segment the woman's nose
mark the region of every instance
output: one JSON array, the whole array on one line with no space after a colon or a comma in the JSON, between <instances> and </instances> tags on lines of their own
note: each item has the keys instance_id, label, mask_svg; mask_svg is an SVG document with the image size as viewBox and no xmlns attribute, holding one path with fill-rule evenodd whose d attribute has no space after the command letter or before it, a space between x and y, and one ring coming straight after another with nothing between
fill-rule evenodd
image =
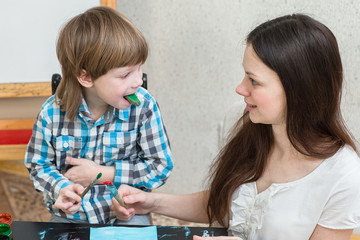
<instances>
[{"instance_id":1,"label":"woman's nose","mask_svg":"<svg viewBox=\"0 0 360 240\"><path fill-rule=\"evenodd\" d=\"M245 83L245 80L241 80L243 81L236 87L236 93L238 93L240 95L245 96L249 96L250 94L250 92L247 87Z\"/></svg>"}]
</instances>

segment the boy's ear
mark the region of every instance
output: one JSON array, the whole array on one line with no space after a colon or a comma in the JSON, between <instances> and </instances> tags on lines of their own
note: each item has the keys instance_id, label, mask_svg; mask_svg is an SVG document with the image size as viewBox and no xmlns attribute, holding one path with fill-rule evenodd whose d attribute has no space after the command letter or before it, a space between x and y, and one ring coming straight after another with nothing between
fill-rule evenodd
<instances>
[{"instance_id":1,"label":"boy's ear","mask_svg":"<svg viewBox=\"0 0 360 240\"><path fill-rule=\"evenodd\" d=\"M80 76L77 77L79 83L84 87L88 88L93 86L93 82L91 78L87 73L85 70L81 70Z\"/></svg>"}]
</instances>

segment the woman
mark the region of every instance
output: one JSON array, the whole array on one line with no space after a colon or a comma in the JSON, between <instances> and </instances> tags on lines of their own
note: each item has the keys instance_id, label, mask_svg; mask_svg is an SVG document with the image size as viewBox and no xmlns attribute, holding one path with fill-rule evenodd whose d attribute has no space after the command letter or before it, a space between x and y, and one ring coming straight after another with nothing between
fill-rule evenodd
<instances>
[{"instance_id":1,"label":"woman","mask_svg":"<svg viewBox=\"0 0 360 240\"><path fill-rule=\"evenodd\" d=\"M139 213L155 212L189 221L213 223L217 222L229 229L229 235L237 236L243 239L312 239L349 239L353 229L360 226L360 162L354 142L343 121L340 109L343 75L342 65L336 38L326 26L306 15L296 14L277 18L259 25L248 36L243 62L245 77L235 91L245 97L246 111L235 127L226 146L222 149L212 167L210 190L182 196L157 193L145 193L127 186L121 186L120 191L130 208L126 209L121 207L113 199L113 208L117 217L121 219L130 218L134 212Z\"/></svg>"}]
</instances>

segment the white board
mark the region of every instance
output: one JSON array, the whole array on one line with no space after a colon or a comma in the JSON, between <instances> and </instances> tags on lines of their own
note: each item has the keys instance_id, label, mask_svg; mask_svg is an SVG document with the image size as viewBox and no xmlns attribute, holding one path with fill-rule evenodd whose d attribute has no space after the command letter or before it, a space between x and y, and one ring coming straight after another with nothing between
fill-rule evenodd
<instances>
[{"instance_id":1,"label":"white board","mask_svg":"<svg viewBox=\"0 0 360 240\"><path fill-rule=\"evenodd\" d=\"M49 82L53 73L60 73L60 67L56 55L56 40L60 29L63 24L72 17L92 7L100 5L100 0L16 0L6 1L2 0L0 8L0 83L35 82Z\"/></svg>"}]
</instances>

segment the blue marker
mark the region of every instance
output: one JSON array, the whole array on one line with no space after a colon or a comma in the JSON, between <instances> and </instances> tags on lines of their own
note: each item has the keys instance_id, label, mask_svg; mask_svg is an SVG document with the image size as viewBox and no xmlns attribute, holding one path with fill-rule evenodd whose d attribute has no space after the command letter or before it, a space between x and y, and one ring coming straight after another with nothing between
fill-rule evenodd
<instances>
[{"instance_id":1,"label":"blue marker","mask_svg":"<svg viewBox=\"0 0 360 240\"><path fill-rule=\"evenodd\" d=\"M116 188L111 181L105 181L107 182L103 182L103 184L106 184L108 188L111 192L114 197L119 203L121 206L127 208L127 206L124 202L121 197L118 193L117 189Z\"/></svg>"}]
</instances>

